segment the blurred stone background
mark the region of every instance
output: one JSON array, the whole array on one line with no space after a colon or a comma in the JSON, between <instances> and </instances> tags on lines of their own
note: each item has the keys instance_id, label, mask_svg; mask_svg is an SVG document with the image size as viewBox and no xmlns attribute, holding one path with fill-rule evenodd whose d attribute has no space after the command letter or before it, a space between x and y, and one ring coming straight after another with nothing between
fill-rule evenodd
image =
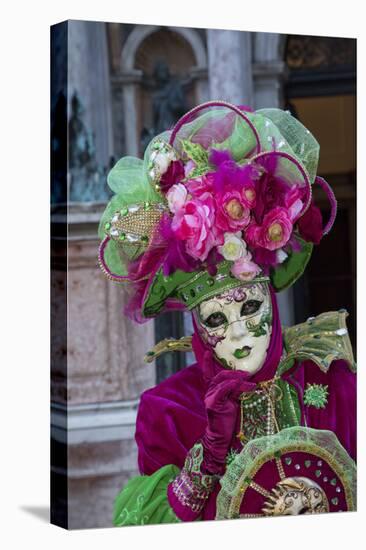
<instances>
[{"instance_id":1,"label":"blurred stone background","mask_svg":"<svg viewBox=\"0 0 366 550\"><path fill-rule=\"evenodd\" d=\"M356 41L352 39L286 35L268 33L75 21L69 21L52 27L52 90L51 111L52 211L51 215L52 309L52 460L53 520L73 528L104 527L112 525L113 499L130 477L137 475L137 451L134 438L136 412L141 392L190 363L194 358L166 356L154 364L143 364L143 355L155 342L166 336L177 337L190 332L190 316L170 314L141 326L135 325L121 314L127 296L123 288L106 280L97 266L98 222L110 194L106 185L106 176L113 163L123 155L140 155L153 135L169 127L188 109L211 98L257 107L279 107L288 109L312 131L321 145L319 172L332 185L339 203L338 217L333 231L315 251L306 274L294 288L279 295L282 322L286 325L301 321L309 315L345 307L350 311L349 326L352 341L355 346L355 204L356 182L355 145ZM322 195L316 196L326 218L328 211Z\"/></svg>"}]
</instances>

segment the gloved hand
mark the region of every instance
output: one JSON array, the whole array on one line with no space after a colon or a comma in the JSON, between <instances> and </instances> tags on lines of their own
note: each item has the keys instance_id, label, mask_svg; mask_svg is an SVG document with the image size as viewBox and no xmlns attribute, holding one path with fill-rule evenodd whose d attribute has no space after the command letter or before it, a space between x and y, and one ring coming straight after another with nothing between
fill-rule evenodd
<instances>
[{"instance_id":1,"label":"gloved hand","mask_svg":"<svg viewBox=\"0 0 366 550\"><path fill-rule=\"evenodd\" d=\"M222 370L218 373L214 372L204 399L207 415L208 424L204 435L202 439L204 458L201 467L202 473L222 475L225 469L225 461L233 435L235 430L237 417L239 410L239 398L240 394L251 389L256 385L247 381L249 374L242 371ZM206 380L209 379L209 370L212 369L212 357L210 352L206 352L204 358L203 367Z\"/></svg>"}]
</instances>

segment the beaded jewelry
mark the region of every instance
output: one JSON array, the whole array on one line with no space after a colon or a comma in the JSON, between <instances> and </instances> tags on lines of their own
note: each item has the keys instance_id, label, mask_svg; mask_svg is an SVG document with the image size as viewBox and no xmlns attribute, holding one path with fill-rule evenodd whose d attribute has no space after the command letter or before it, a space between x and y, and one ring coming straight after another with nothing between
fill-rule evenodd
<instances>
[{"instance_id":1,"label":"beaded jewelry","mask_svg":"<svg viewBox=\"0 0 366 550\"><path fill-rule=\"evenodd\" d=\"M252 438L250 435L245 433L245 427L246 416L245 411L247 413L262 407L265 402L267 402L267 407L265 421L265 433L260 435L272 435L280 430L276 417L276 413L275 402L281 400L283 393L281 389L276 383L278 376L276 376L271 380L259 383L260 389L256 390L253 392L241 394L240 403L240 428L237 437L243 446ZM259 423L263 424L263 420L262 416L258 414ZM253 395L257 395L258 399L253 399Z\"/></svg>"}]
</instances>

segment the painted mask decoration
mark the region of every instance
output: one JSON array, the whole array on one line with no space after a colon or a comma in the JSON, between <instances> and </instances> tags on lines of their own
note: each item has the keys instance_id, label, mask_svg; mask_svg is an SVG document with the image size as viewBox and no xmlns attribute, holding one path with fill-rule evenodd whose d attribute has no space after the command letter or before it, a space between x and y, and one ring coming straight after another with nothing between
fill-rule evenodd
<instances>
[{"instance_id":1,"label":"painted mask decoration","mask_svg":"<svg viewBox=\"0 0 366 550\"><path fill-rule=\"evenodd\" d=\"M281 480L272 491L270 496L266 502L263 511L266 516L311 514L329 512L329 507L326 495L322 488L313 480L303 477L295 477Z\"/></svg>"},{"instance_id":2,"label":"painted mask decoration","mask_svg":"<svg viewBox=\"0 0 366 550\"><path fill-rule=\"evenodd\" d=\"M216 358L225 366L234 370L241 370L254 374L263 366L270 340L272 328L272 306L268 283L254 283L245 285L224 292L204 301L195 308L194 313L202 339L208 344L213 347Z\"/></svg>"}]
</instances>

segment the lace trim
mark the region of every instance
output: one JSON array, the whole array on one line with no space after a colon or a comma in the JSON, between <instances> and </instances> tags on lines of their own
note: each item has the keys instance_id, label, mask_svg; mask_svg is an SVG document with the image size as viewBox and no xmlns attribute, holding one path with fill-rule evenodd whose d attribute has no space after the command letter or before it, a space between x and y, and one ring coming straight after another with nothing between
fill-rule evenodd
<instances>
[{"instance_id":1,"label":"lace trim","mask_svg":"<svg viewBox=\"0 0 366 550\"><path fill-rule=\"evenodd\" d=\"M184 466L180 474L174 480L172 484L172 489L174 494L182 505L188 507L194 512L200 513L204 507L207 500L214 488L220 476L204 474L200 470L203 459L203 447L201 442L197 442L192 448L187 455Z\"/></svg>"}]
</instances>

